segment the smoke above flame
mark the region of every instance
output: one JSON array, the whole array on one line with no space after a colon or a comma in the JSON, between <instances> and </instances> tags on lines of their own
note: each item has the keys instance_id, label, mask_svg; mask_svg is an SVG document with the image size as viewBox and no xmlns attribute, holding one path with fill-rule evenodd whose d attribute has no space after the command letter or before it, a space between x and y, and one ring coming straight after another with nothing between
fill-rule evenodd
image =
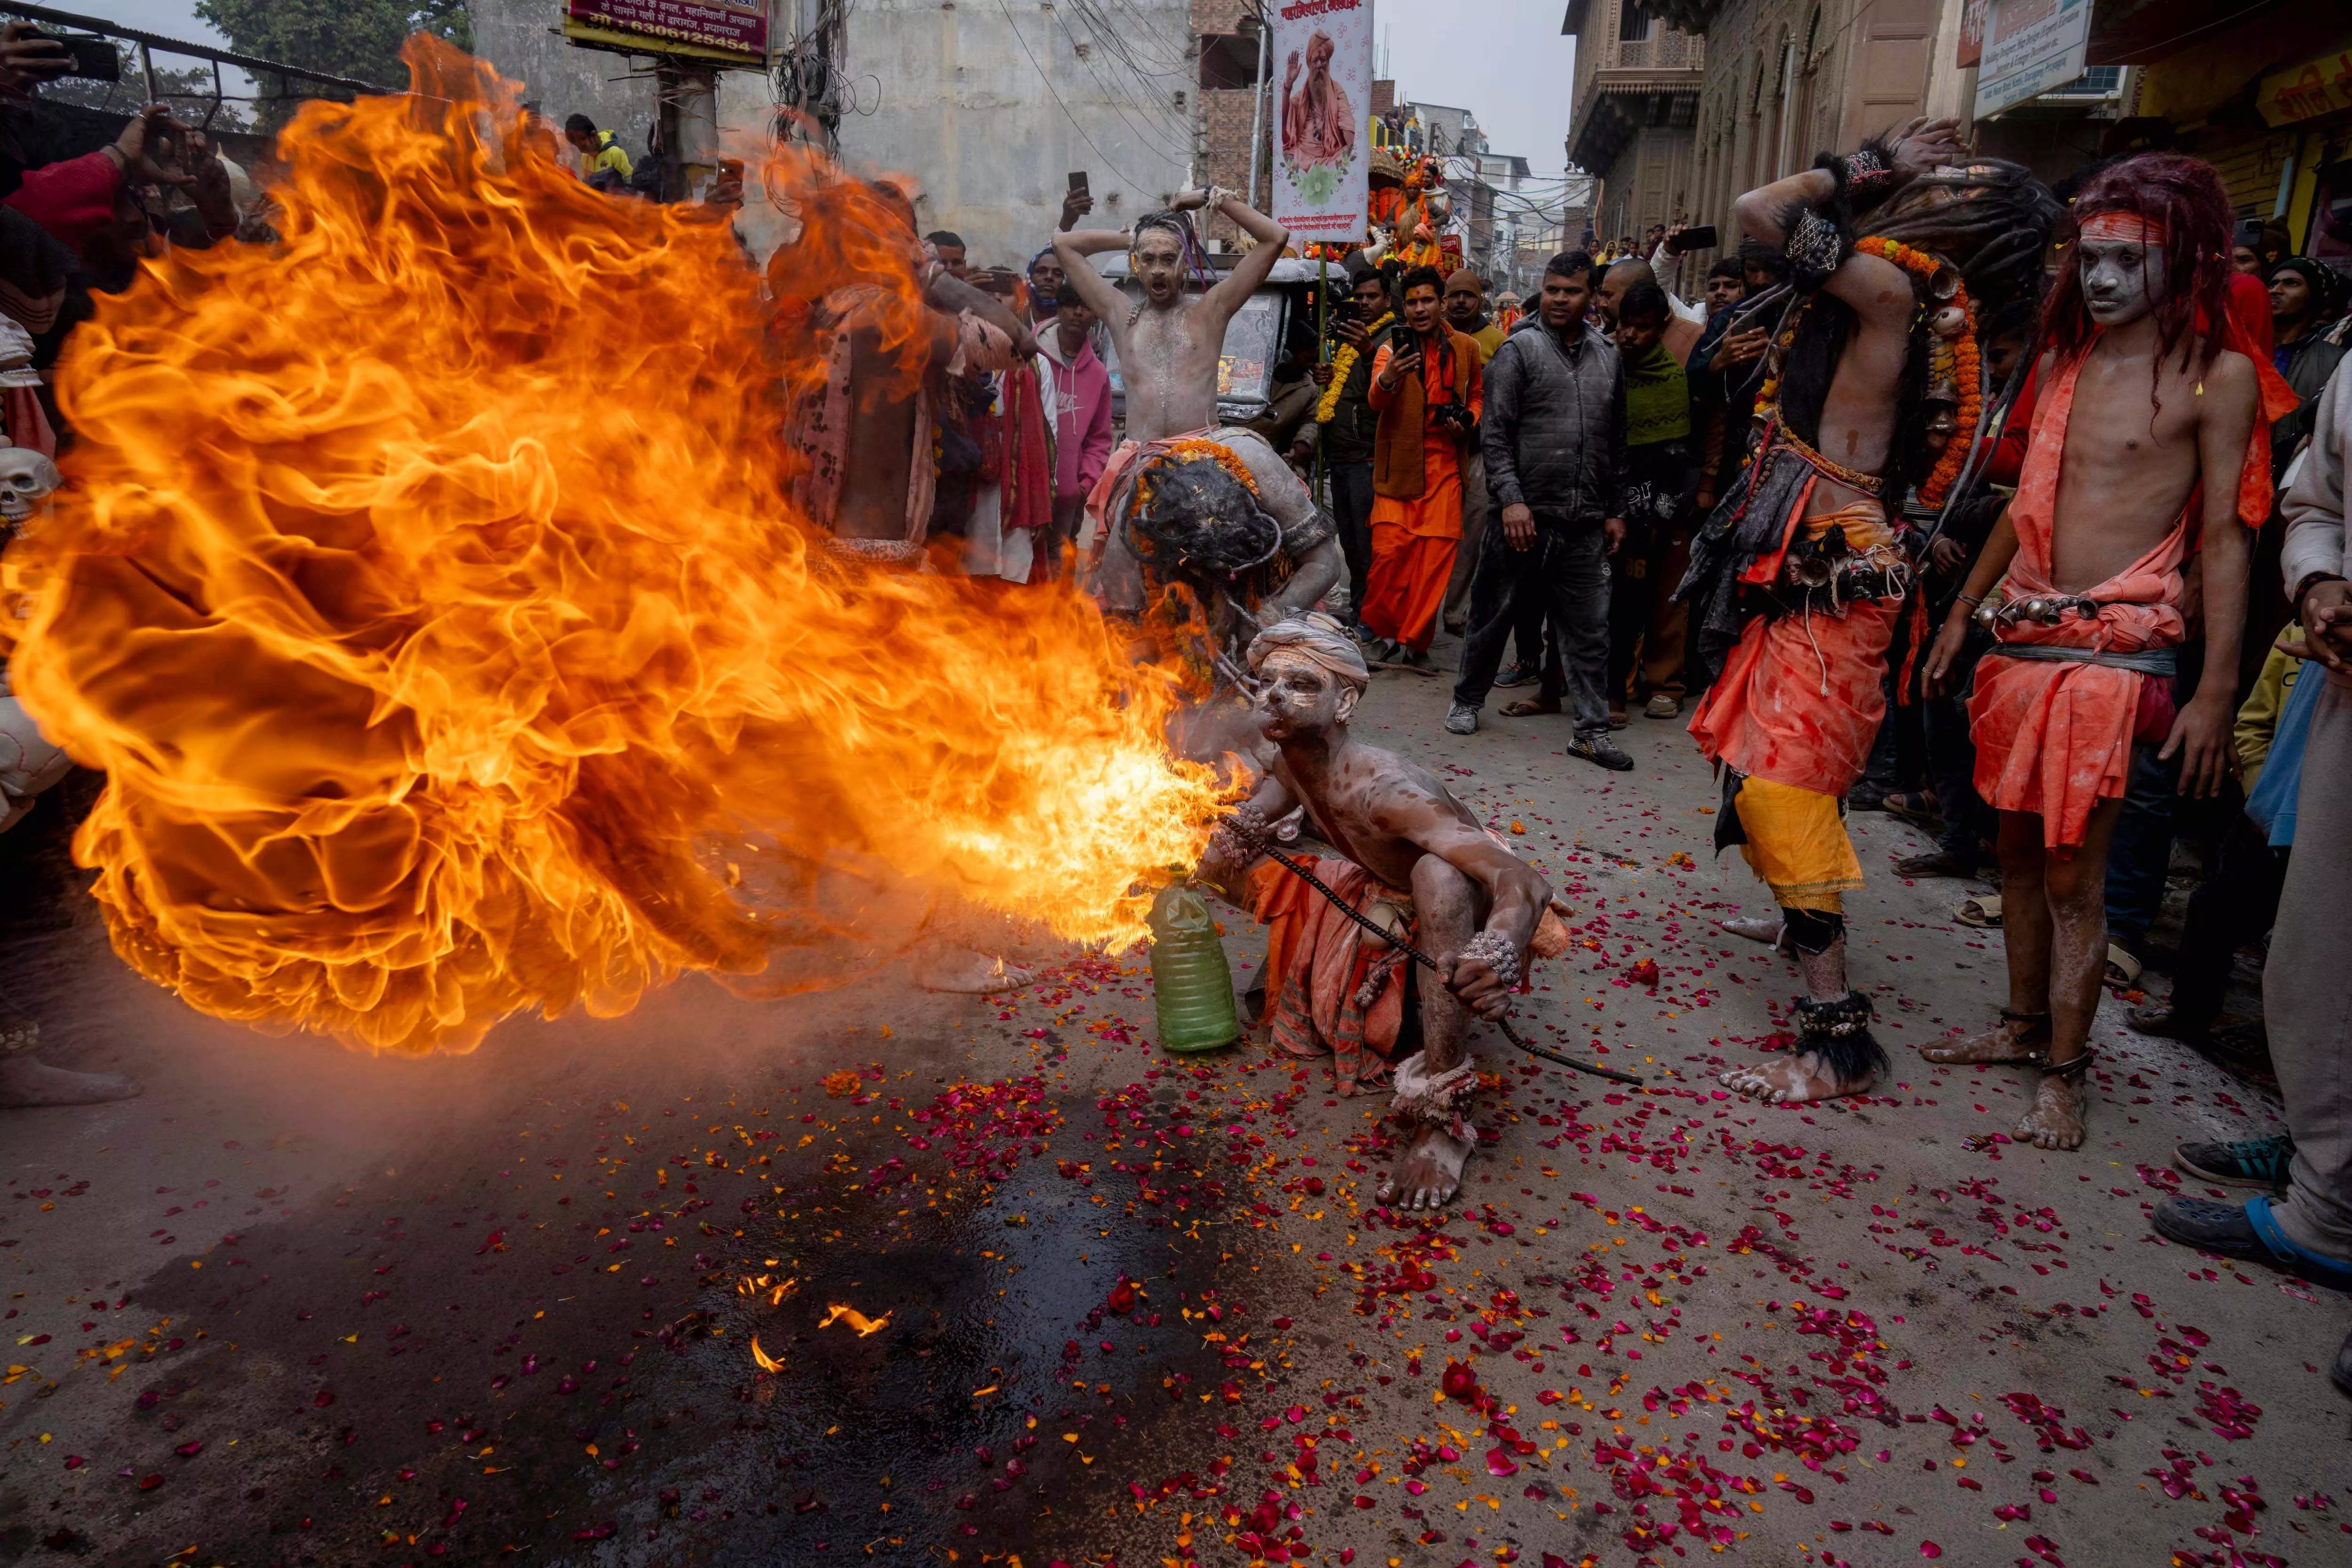
<instances>
[{"instance_id":1,"label":"smoke above flame","mask_svg":"<svg viewBox=\"0 0 2352 1568\"><path fill-rule=\"evenodd\" d=\"M617 1014L677 973L708 969L771 993L831 982L893 954L941 900L1036 921L1066 939L1121 944L1140 935L1145 887L1192 860L1219 800L1210 772L1171 758L1160 737L1172 693L1127 666L1094 607L1069 589L1007 595L949 576L875 574L825 562L790 500L785 400L824 373L803 325L772 305L729 229L694 212L595 195L520 133L518 89L446 47L413 40L414 96L307 106L285 135L284 246L174 253L75 332L58 389L77 437L57 510L10 552L6 574L26 608L10 676L46 731L109 782L75 842L121 957L205 1013L406 1052L470 1048L497 1020L525 1009ZM819 160L778 153L768 188L834 192L778 274L803 300L852 278L893 288L916 341L912 280Z\"/></svg>"}]
</instances>

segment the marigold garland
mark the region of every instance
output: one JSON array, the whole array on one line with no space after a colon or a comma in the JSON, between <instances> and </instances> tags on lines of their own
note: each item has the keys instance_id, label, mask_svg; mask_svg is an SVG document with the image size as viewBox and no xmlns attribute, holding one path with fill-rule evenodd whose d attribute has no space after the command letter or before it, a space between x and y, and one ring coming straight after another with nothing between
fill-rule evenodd
<instances>
[{"instance_id":1,"label":"marigold garland","mask_svg":"<svg viewBox=\"0 0 2352 1568\"><path fill-rule=\"evenodd\" d=\"M1963 283L1957 282L1951 303L1962 310L1967 324L1953 342L1958 391L1958 426L1933 469L1919 487L1920 500L1927 506L1940 506L1965 463L1983 415L1979 350L1976 341L1975 310ZM1889 260L1925 280L1946 266L1929 254L1883 237L1871 237L1857 241L1854 249ZM1792 310L1776 345L1782 351L1782 363L1803 311ZM1769 375L1759 390L1759 405L1776 409L1780 376Z\"/></svg>"},{"instance_id":2,"label":"marigold garland","mask_svg":"<svg viewBox=\"0 0 2352 1568\"><path fill-rule=\"evenodd\" d=\"M1156 489L1155 478L1160 467L1204 459L1214 461L1231 474L1254 497L1260 497L1259 484L1240 457L1221 442L1195 437L1166 441L1137 479L1136 503L1139 510L1149 510Z\"/></svg>"},{"instance_id":3,"label":"marigold garland","mask_svg":"<svg viewBox=\"0 0 2352 1568\"><path fill-rule=\"evenodd\" d=\"M1958 426L1932 470L1919 487L1920 501L1928 506L1941 505L1963 467L1983 415L1979 353L1975 338L1975 310L1963 283L1955 280L1955 292L1949 303L1963 311L1964 326L1952 341L1958 389ZM1946 266L1931 255L1884 237L1871 237L1857 242L1856 249L1893 262L1924 280Z\"/></svg>"},{"instance_id":4,"label":"marigold garland","mask_svg":"<svg viewBox=\"0 0 2352 1568\"><path fill-rule=\"evenodd\" d=\"M1315 416L1318 424L1328 424L1335 416L1339 398L1360 354L1358 345L1343 342L1331 362L1331 379L1318 400ZM1366 342L1394 321L1393 311L1382 315L1365 331Z\"/></svg>"}]
</instances>

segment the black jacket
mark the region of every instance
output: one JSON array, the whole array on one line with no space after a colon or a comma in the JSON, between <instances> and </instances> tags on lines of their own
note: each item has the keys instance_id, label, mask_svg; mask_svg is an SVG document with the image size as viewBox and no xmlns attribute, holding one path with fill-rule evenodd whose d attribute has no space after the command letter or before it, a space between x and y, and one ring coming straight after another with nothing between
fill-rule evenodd
<instances>
[{"instance_id":1,"label":"black jacket","mask_svg":"<svg viewBox=\"0 0 2352 1568\"><path fill-rule=\"evenodd\" d=\"M1623 514L1625 402L1619 353L1588 321L1581 339L1564 347L1552 331L1539 326L1512 332L1486 368L1482 437L1490 503L1495 509L1523 503L1540 517L1568 523L1594 523Z\"/></svg>"},{"instance_id":2,"label":"black jacket","mask_svg":"<svg viewBox=\"0 0 2352 1568\"><path fill-rule=\"evenodd\" d=\"M1322 426L1319 439L1325 462L1331 465L1372 463L1378 416L1369 405L1368 394L1373 362L1381 346L1387 342L1394 322L1370 335L1352 365L1335 405L1332 420Z\"/></svg>"}]
</instances>

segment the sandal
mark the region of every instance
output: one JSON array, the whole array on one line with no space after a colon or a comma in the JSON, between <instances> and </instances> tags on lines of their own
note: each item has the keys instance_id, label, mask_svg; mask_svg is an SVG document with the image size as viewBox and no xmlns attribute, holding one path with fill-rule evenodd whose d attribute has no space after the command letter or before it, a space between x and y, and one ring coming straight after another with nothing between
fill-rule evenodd
<instances>
[{"instance_id":1,"label":"sandal","mask_svg":"<svg viewBox=\"0 0 2352 1568\"><path fill-rule=\"evenodd\" d=\"M1520 699L1506 704L1497 710L1499 717L1518 718L1546 715L1557 715L1562 712L1562 706L1557 702L1547 703L1539 699Z\"/></svg>"},{"instance_id":2,"label":"sandal","mask_svg":"<svg viewBox=\"0 0 2352 1568\"><path fill-rule=\"evenodd\" d=\"M1997 894L1979 894L1965 900L1954 911L1953 918L1960 923L1980 929L2000 929L2002 922L2001 896Z\"/></svg>"},{"instance_id":3,"label":"sandal","mask_svg":"<svg viewBox=\"0 0 2352 1568\"><path fill-rule=\"evenodd\" d=\"M1939 804L1932 793L1922 791L1905 791L1886 795L1881 807L1886 813L1919 826L1939 827L1944 822Z\"/></svg>"},{"instance_id":4,"label":"sandal","mask_svg":"<svg viewBox=\"0 0 2352 1568\"><path fill-rule=\"evenodd\" d=\"M2142 962L2120 944L2110 943L2107 950L2105 974L2106 984L2129 988L2137 985L2144 968Z\"/></svg>"},{"instance_id":5,"label":"sandal","mask_svg":"<svg viewBox=\"0 0 2352 1568\"><path fill-rule=\"evenodd\" d=\"M1975 876L1974 868L1959 862L1944 850L1937 850L1900 858L1894 862L1893 868L1896 875L1906 878L1946 878L1966 879Z\"/></svg>"}]
</instances>

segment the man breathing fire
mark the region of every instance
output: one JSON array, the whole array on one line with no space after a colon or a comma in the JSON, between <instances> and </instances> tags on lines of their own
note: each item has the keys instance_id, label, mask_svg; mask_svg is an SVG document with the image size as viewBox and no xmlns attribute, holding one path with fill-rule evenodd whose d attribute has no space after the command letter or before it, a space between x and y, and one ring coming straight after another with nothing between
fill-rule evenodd
<instances>
[{"instance_id":1,"label":"man breathing fire","mask_svg":"<svg viewBox=\"0 0 2352 1568\"><path fill-rule=\"evenodd\" d=\"M1423 1051L1396 1064L1396 1108L1421 1124L1402 1163L1380 1189L1381 1200L1410 1208L1438 1207L1454 1196L1475 1139L1461 1112L1477 1079L1465 1047L1471 1016L1503 1019L1550 896L1543 877L1484 830L1470 812L1425 768L1352 739L1348 727L1369 681L1369 669L1354 639L1328 616L1309 615L1272 626L1252 643L1247 658L1263 684L1257 708L1263 731L1278 752L1255 793L1213 838L1200 877L1237 895L1244 872L1261 858L1270 824L1303 805L1314 832L1346 859L1320 863L1358 907L1396 910L1411 942L1435 956L1446 974L1443 984L1423 974L1418 988ZM1286 959L1298 976L1268 974L1269 990L1358 991L1353 938L1336 954L1318 943ZM1268 860L1262 873L1269 880L1289 875Z\"/></svg>"}]
</instances>

